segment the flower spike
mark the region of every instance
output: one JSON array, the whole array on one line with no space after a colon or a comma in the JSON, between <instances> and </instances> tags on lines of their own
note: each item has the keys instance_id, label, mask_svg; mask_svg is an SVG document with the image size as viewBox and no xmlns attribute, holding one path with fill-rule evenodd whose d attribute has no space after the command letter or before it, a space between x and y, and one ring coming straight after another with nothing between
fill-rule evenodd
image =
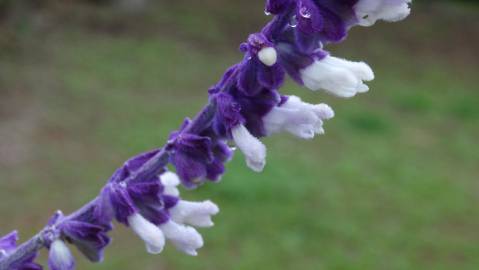
<instances>
[{"instance_id":1,"label":"flower spike","mask_svg":"<svg viewBox=\"0 0 479 270\"><path fill-rule=\"evenodd\" d=\"M398 21L409 15L411 0L266 0L265 13L272 16L272 20L259 32L249 35L246 41L240 45L240 51L245 55L241 61L227 69L222 78L209 89L209 102L193 120L186 119L178 130L171 133L168 141L164 146L135 156L126 161L110 178L96 198L67 217L58 211L48 222L43 230L18 248L16 231L0 238L0 270L42 270L41 266L34 262L38 251L44 247L49 248L48 264L51 270L74 270L75 261L66 243L72 244L91 262L102 262L104 250L110 242L109 232L115 220L128 227L145 243L147 252L155 254L162 252L166 245L164 241L171 242L178 250L195 257L204 243L202 236L194 227L213 227L212 217L219 213L219 207L209 200L197 202L181 199L179 184L189 189L194 189L207 182L219 182L226 170L226 164L232 157L234 152L230 145L234 143L244 155L249 168L257 172L263 171L266 163L266 147L260 139L277 133L286 132L303 139L311 139L318 134L324 134L324 122L334 117L334 110L325 103L310 104L293 95L287 96L279 93L287 75L300 85L315 91L322 90L339 97L348 98L370 90L366 83L374 79L374 72L365 62L354 62L331 56L326 49L329 44L342 42L354 26L372 26L377 20ZM174 172L168 169L174 167Z\"/></svg>"}]
</instances>

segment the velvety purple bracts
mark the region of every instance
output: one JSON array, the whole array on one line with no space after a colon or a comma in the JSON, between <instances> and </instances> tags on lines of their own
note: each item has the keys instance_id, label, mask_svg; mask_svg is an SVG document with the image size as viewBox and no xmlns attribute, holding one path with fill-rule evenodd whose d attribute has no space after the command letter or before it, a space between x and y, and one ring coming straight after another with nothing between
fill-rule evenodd
<instances>
[{"instance_id":1,"label":"velvety purple bracts","mask_svg":"<svg viewBox=\"0 0 479 270\"><path fill-rule=\"evenodd\" d=\"M265 11L266 13L275 14L279 14L285 11L288 7L290 5L295 1L293 0L267 0L266 3Z\"/></svg>"},{"instance_id":2,"label":"velvety purple bracts","mask_svg":"<svg viewBox=\"0 0 479 270\"><path fill-rule=\"evenodd\" d=\"M118 183L125 180L128 177L134 172L141 168L144 164L157 154L161 149L156 149L146 152L142 153L131 158L125 162L121 168L117 169L115 173L111 176L109 182L116 182ZM153 179L134 179L140 181L155 180Z\"/></svg>"},{"instance_id":3,"label":"velvety purple bracts","mask_svg":"<svg viewBox=\"0 0 479 270\"><path fill-rule=\"evenodd\" d=\"M276 63L270 66L268 66L260 61L258 54L263 48L271 48L275 46L271 42L267 40L266 36L260 33L249 35L247 43L243 43L240 48L245 54L245 58L238 67L239 71L238 81L237 85L239 90L243 92L244 95L251 96L257 95L263 88L274 89L278 89L284 81L284 70Z\"/></svg>"},{"instance_id":4,"label":"velvety purple bracts","mask_svg":"<svg viewBox=\"0 0 479 270\"><path fill-rule=\"evenodd\" d=\"M244 124L245 120L241 113L241 106L230 94L225 92L221 92L213 95L214 102L216 103L217 111L213 123L213 128L216 134L222 137L230 137L229 133L232 128L240 124Z\"/></svg>"},{"instance_id":5,"label":"velvety purple bracts","mask_svg":"<svg viewBox=\"0 0 479 270\"><path fill-rule=\"evenodd\" d=\"M245 120L245 125L252 134L257 137L261 137L265 136L264 127L263 128L262 117L265 115L275 106L280 102L280 96L278 91L270 89L264 88L256 95L252 98L243 94L240 90L235 89L230 93L234 98L240 105L242 109L242 115L246 121Z\"/></svg>"},{"instance_id":6,"label":"velvety purple bracts","mask_svg":"<svg viewBox=\"0 0 479 270\"><path fill-rule=\"evenodd\" d=\"M17 230L10 233L0 238L0 259L4 258L14 252L17 247L17 242L19 239ZM42 266L34 262L35 258L36 260L37 252L27 257L13 265L11 270L43 270Z\"/></svg>"},{"instance_id":7,"label":"velvety purple bracts","mask_svg":"<svg viewBox=\"0 0 479 270\"><path fill-rule=\"evenodd\" d=\"M90 261L95 262L99 262L103 260L103 251L106 246L110 243L110 239L107 234L107 230L102 226L89 223L85 222L77 221L71 220L73 221L68 221L61 224L58 229L60 230L63 237L69 242L76 246Z\"/></svg>"},{"instance_id":8,"label":"velvety purple bracts","mask_svg":"<svg viewBox=\"0 0 479 270\"><path fill-rule=\"evenodd\" d=\"M186 119L182 127L179 131L173 132L170 136L170 148L171 154L170 158L171 162L175 167L176 171L185 187L190 188L194 188L206 180L217 181L224 171L224 164L229 158L225 160L223 151L217 151L228 147L223 140L213 136L196 135L183 132L190 121ZM221 117L234 122L243 120L235 118L235 108L222 108L226 114ZM220 99L226 97L220 94ZM226 121L225 126L229 125Z\"/></svg>"},{"instance_id":9,"label":"velvety purple bracts","mask_svg":"<svg viewBox=\"0 0 479 270\"><path fill-rule=\"evenodd\" d=\"M139 213L152 223L157 224L161 224L167 221L169 217L165 211L161 195L164 187L157 178L157 181L153 181L125 183L110 183L101 194L107 198L103 203L107 205L100 206L103 208L112 208L116 220L128 226L128 217L136 213Z\"/></svg>"},{"instance_id":10,"label":"velvety purple bracts","mask_svg":"<svg viewBox=\"0 0 479 270\"><path fill-rule=\"evenodd\" d=\"M18 235L17 231L14 231L0 238L0 258L14 250L15 250L16 246L16 242L18 241Z\"/></svg>"}]
</instances>

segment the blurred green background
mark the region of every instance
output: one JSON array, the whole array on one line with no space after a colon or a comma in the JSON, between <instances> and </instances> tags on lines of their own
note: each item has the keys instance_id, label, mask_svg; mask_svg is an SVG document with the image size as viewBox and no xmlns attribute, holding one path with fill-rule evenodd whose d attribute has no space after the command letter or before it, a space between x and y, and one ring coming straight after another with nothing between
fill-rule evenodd
<instances>
[{"instance_id":1,"label":"blurred green background","mask_svg":"<svg viewBox=\"0 0 479 270\"><path fill-rule=\"evenodd\" d=\"M268 138L268 164L264 173L256 174L246 168L240 152L228 166L228 172L220 184L210 184L193 191L182 191L186 199L213 199L223 210L215 219L216 227L202 231L206 244L197 258L178 253L170 244L160 256L148 256L141 241L120 225L113 233L114 240L103 263L92 265L78 255L78 269L207 270L222 269L479 269L479 45L479 6L472 1L416 1L412 15L406 21L395 24L379 23L374 28L354 28L346 42L329 48L335 55L368 62L375 70L377 79L370 84L371 92L348 100L336 99L321 93L312 93L289 82L284 88L284 93L295 94L310 102L327 102L336 110L336 118L326 124L327 134L311 141L301 141L286 135ZM163 144L169 132L178 127L185 116L193 116L207 100L207 88L218 80L225 68L239 60L238 44L268 20L263 13L263 2L250 0L102 1L3 1L0 6L0 235L19 228L23 241L41 228L58 207L68 214L95 196L110 174L130 156Z\"/></svg>"}]
</instances>

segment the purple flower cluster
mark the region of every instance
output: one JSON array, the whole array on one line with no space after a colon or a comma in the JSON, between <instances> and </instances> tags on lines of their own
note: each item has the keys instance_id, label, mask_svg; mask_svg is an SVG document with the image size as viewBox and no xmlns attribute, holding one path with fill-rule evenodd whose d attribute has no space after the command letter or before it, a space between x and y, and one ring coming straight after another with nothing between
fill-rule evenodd
<instances>
[{"instance_id":1,"label":"purple flower cluster","mask_svg":"<svg viewBox=\"0 0 479 270\"><path fill-rule=\"evenodd\" d=\"M363 62L354 62L334 57L324 50L324 46L344 40L349 29L354 26L371 26L378 20L395 21L405 18L410 12L409 6L410 0L267 0L265 12L274 15L273 20L258 33L251 34L239 50L245 54L243 60L227 70L220 81L209 89L209 105L193 120L186 119L181 127L170 135L168 142L164 147L133 157L114 173L97 198L73 214L65 216L60 212L56 213L37 237L24 244L24 248L16 248L17 234L13 232L0 239L0 270L12 270L41 269L40 265L33 262L39 249L46 246L49 250L49 266L51 270L70 270L75 268L75 261L67 244L73 245L93 263L103 260L103 250L110 242L109 234L114 220L128 227L145 242L147 251L154 254L162 252L167 239L179 250L190 255L196 255L199 248L203 246L203 238L194 227L209 227L213 225L211 217L220 211L212 201L194 202L182 200L177 186L181 183L187 188L194 188L207 181L218 182L225 171L225 163L232 158L234 148L229 146L230 141L244 154L248 166L255 171L262 171L266 163L266 148L259 138L285 131L302 139L311 139L317 134L324 134L323 123L334 116L333 110L326 104L312 104L302 101L299 97L282 95L279 91L287 75L300 84L312 90L323 90L336 96L346 98L368 91L368 87L364 82L375 78L371 68ZM171 172L168 168L169 163L175 168L176 173Z\"/></svg>"},{"instance_id":2,"label":"purple flower cluster","mask_svg":"<svg viewBox=\"0 0 479 270\"><path fill-rule=\"evenodd\" d=\"M0 238L0 260L5 257L9 256L11 254L15 251L17 247L18 235L17 231L14 231ZM42 268L40 265L35 263L34 261L37 256L37 252L33 252L35 253L30 254L21 260L16 262L15 264L12 264L10 270L41 270Z\"/></svg>"}]
</instances>

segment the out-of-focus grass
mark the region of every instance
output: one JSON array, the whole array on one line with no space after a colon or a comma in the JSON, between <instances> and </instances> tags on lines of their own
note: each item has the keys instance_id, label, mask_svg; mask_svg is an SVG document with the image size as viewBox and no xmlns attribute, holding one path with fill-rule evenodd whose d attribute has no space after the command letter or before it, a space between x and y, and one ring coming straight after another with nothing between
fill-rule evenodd
<instances>
[{"instance_id":1,"label":"out-of-focus grass","mask_svg":"<svg viewBox=\"0 0 479 270\"><path fill-rule=\"evenodd\" d=\"M312 93L288 83L284 92L298 94L310 102L327 102L335 108L337 117L326 124L327 134L312 141L301 141L286 135L265 139L269 148L267 169L261 174L252 173L245 166L240 152L228 166L228 172L220 184L209 184L193 192L184 190L183 197L190 199L213 199L223 210L215 219L216 227L202 231L206 244L197 258L191 258L176 252L170 244L161 256L146 255L142 242L121 226L113 232L114 242L107 251L105 263L92 265L79 258L79 269L404 269L477 269L479 265L479 198L479 148L477 142L479 118L478 68L477 55L472 53L479 43L442 43L457 38L456 28L474 12L451 6L438 11L441 16L427 16L428 9L420 9L407 21L397 25L383 24L374 29L356 29L343 47L333 46L336 54L367 61L375 68L377 79L371 85L372 92L349 100L339 100L320 93ZM171 36L159 28L156 35L132 33L109 34L73 25L57 26L45 36L26 34L21 52L0 62L1 117L0 234L18 227L25 238L43 226L49 214L59 207L66 212L72 211L94 196L113 170L131 155L161 145L166 139L169 131L178 127L184 116L193 116L206 100L206 89L218 79L225 68L241 57L232 50L233 43L246 35L246 31L233 34L226 29L220 11L205 20L198 19L219 8L206 5L204 10L181 6L184 1L172 7L164 6L158 11L159 24L178 21ZM446 19L451 23L436 34L437 26ZM244 7L238 13L246 14L250 8ZM204 29L217 29L202 36Z\"/></svg>"}]
</instances>

